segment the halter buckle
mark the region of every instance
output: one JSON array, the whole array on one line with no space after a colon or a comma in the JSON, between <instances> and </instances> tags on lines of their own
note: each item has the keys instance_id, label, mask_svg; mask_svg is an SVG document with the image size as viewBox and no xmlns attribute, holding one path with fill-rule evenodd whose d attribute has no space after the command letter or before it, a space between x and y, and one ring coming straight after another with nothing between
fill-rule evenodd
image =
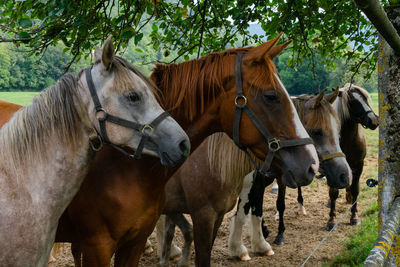
<instances>
[{"instance_id":1,"label":"halter buckle","mask_svg":"<svg viewBox=\"0 0 400 267\"><path fill-rule=\"evenodd\" d=\"M247 104L247 98L243 95L237 95L235 98L234 102L235 102L236 107L241 108L245 107ZM242 98L243 103L241 104L240 105L239 100L241 100Z\"/></svg>"},{"instance_id":2,"label":"halter buckle","mask_svg":"<svg viewBox=\"0 0 400 267\"><path fill-rule=\"evenodd\" d=\"M107 112L104 110L106 109L100 108L96 110L95 117L99 120L105 120L107 116Z\"/></svg>"},{"instance_id":3,"label":"halter buckle","mask_svg":"<svg viewBox=\"0 0 400 267\"><path fill-rule=\"evenodd\" d=\"M144 124L141 130L141 133L144 135L150 136L154 132L154 128L149 124L145 124L145 126Z\"/></svg>"},{"instance_id":4,"label":"halter buckle","mask_svg":"<svg viewBox=\"0 0 400 267\"><path fill-rule=\"evenodd\" d=\"M278 151L281 147L280 144L280 140L276 138L271 138L273 139L268 140L268 146L270 151L274 152Z\"/></svg>"}]
</instances>

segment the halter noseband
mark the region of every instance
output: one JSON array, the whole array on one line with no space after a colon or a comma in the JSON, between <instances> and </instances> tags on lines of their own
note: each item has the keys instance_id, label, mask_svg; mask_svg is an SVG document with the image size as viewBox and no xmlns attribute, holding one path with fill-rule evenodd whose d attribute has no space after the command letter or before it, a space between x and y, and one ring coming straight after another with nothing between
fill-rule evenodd
<instances>
[{"instance_id":1,"label":"halter noseband","mask_svg":"<svg viewBox=\"0 0 400 267\"><path fill-rule=\"evenodd\" d=\"M96 118L98 119L100 128L100 132L97 139L100 141L100 145L94 145L91 139L91 146L93 150L98 151L102 148L102 142L111 146L126 155L132 158L140 159L145 143L150 137L153 133L156 126L162 121L169 116L169 113L165 111L155 118L151 123L142 125L138 123L126 120L112 115L106 112L106 110L102 107L96 92L95 86L93 82L91 72L91 68L86 68L85 73L89 90L95 107L96 113ZM106 128L106 121L139 131L141 133L142 137L136 150L134 154L130 154L121 147L112 143L109 139L107 135Z\"/></svg>"},{"instance_id":2,"label":"halter noseband","mask_svg":"<svg viewBox=\"0 0 400 267\"><path fill-rule=\"evenodd\" d=\"M280 140L272 136L260 120L247 104L247 98L243 95L242 75L241 71L242 59L243 54L239 53L236 57L235 67L236 89L237 94L235 100L236 109L235 110L233 129L233 139L236 145L246 153L252 163L255 167L257 171L265 176L270 176L274 175L274 172L270 170L271 164L275 154L279 149L309 144L313 144L312 138L302 138L286 140ZM264 137L268 144L269 149L263 164L260 169L250 155L246 147L240 143L240 124L243 110L245 112L259 131Z\"/></svg>"}]
</instances>

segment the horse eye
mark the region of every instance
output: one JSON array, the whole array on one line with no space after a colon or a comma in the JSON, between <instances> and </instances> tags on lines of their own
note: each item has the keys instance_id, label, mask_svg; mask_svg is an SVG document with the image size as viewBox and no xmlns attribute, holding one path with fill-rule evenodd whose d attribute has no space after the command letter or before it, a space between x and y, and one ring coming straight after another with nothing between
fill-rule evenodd
<instances>
[{"instance_id":1,"label":"horse eye","mask_svg":"<svg viewBox=\"0 0 400 267\"><path fill-rule=\"evenodd\" d=\"M132 93L128 93L130 94L126 96L129 101L133 103L140 101L140 97L138 93L134 92L130 92Z\"/></svg>"},{"instance_id":2,"label":"horse eye","mask_svg":"<svg viewBox=\"0 0 400 267\"><path fill-rule=\"evenodd\" d=\"M310 134L311 136L316 137L321 137L323 136L323 132L322 129L314 129L316 130L312 130Z\"/></svg>"},{"instance_id":3,"label":"horse eye","mask_svg":"<svg viewBox=\"0 0 400 267\"><path fill-rule=\"evenodd\" d=\"M263 97L265 101L270 102L278 103L280 102L279 97L274 94L265 93L264 95L263 93Z\"/></svg>"}]
</instances>

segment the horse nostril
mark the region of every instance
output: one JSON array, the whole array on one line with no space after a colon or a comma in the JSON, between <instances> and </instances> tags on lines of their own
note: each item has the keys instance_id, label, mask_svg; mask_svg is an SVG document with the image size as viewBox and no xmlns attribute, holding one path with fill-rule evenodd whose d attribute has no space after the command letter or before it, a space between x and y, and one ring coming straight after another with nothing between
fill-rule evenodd
<instances>
[{"instance_id":1,"label":"horse nostril","mask_svg":"<svg viewBox=\"0 0 400 267\"><path fill-rule=\"evenodd\" d=\"M189 154L190 150L190 144L188 140L185 139L183 140L179 143L179 148L183 155L187 156Z\"/></svg>"}]
</instances>

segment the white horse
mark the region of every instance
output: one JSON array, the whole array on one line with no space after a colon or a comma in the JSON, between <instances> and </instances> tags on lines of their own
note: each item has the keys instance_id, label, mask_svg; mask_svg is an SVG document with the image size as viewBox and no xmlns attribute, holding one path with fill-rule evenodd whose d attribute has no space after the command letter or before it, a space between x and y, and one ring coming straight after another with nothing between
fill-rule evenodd
<instances>
[{"instance_id":1,"label":"white horse","mask_svg":"<svg viewBox=\"0 0 400 267\"><path fill-rule=\"evenodd\" d=\"M0 266L46 266L54 240L59 217L77 192L86 173L90 161L94 155L93 149L100 148L98 133L106 140L115 145L137 149L143 135L148 135L149 142L144 143L144 153L158 156L161 153L167 153L170 158L182 153L177 141L179 139L189 143L188 137L180 127L172 118L164 116L157 122L158 126L150 129L148 124L164 113L155 98L151 84L126 64L124 60L115 56L110 36L105 43L103 49L97 49L95 55L95 63L89 71L80 73L77 77L67 73L53 86L48 88L35 98L32 105L26 107L15 113L11 120L0 129ZM101 119L107 116L118 118L123 125L108 122L101 127ZM89 93L90 77L93 82L92 93ZM146 125L141 132L137 125ZM93 94L97 95L98 101L92 100ZM94 103L98 104L96 110Z\"/></svg>"}]
</instances>

